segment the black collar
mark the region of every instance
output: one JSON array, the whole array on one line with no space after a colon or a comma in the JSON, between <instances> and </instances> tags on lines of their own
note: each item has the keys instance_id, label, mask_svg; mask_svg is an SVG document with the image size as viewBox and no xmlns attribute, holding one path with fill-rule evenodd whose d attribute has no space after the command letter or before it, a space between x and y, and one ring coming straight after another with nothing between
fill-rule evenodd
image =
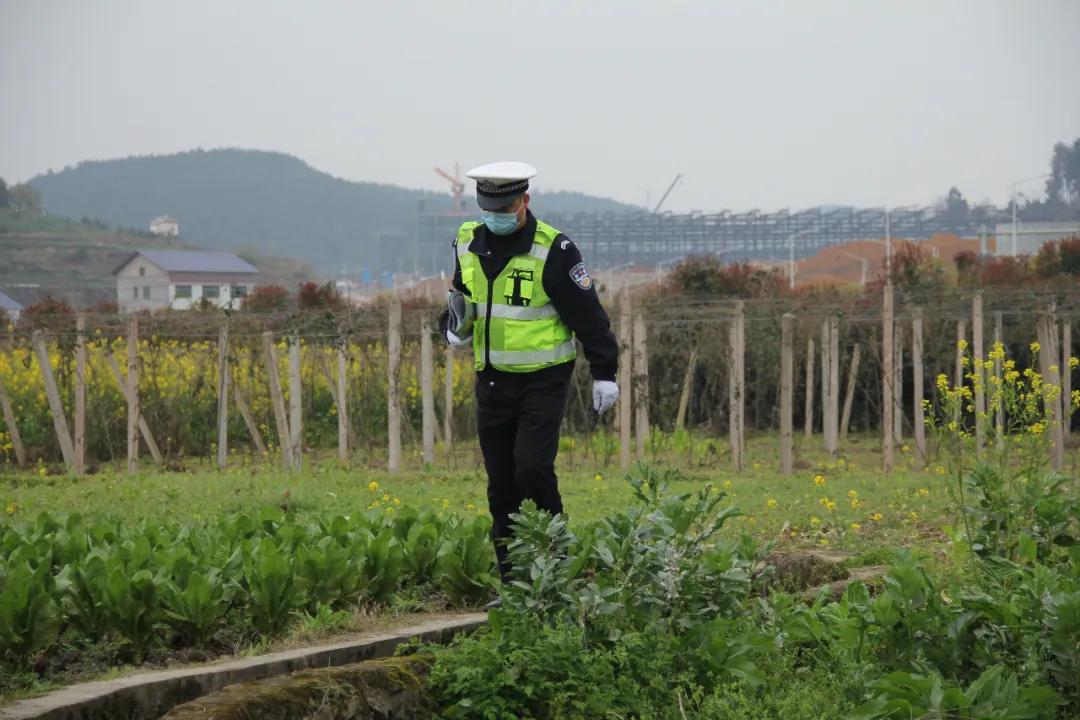
<instances>
[{"instance_id":1,"label":"black collar","mask_svg":"<svg viewBox=\"0 0 1080 720\"><path fill-rule=\"evenodd\" d=\"M531 211L527 210L526 220L522 227L507 236L499 236L490 232L486 226L482 223L475 228L472 240L468 248L469 252L488 257L505 257L528 254L531 249L536 230L537 222Z\"/></svg>"}]
</instances>

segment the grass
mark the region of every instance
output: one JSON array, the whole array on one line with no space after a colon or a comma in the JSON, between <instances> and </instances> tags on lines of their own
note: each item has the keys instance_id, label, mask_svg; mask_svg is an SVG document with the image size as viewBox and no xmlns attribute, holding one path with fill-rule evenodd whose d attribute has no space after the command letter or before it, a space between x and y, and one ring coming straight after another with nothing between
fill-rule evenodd
<instances>
[{"instance_id":1,"label":"grass","mask_svg":"<svg viewBox=\"0 0 1080 720\"><path fill-rule=\"evenodd\" d=\"M266 505L282 506L304 518L375 510L391 513L402 505L434 508L444 513L486 514L486 479L478 462L470 469L454 471L419 467L395 475L379 470L343 467L335 458L309 458L304 473L286 473L269 461L240 457L224 472L202 466L182 472L145 471L132 476L113 466L85 478L21 473L0 475L0 522L31 519L44 510L53 514L118 515L128 520L167 518L193 523L211 522L222 515L255 512ZM943 538L942 527L950 522L944 511L948 500L947 479L932 461L926 469L911 450L898 452L898 471L886 478L881 472L876 438L852 437L838 460L828 460L817 441L803 444L796 473L787 479L777 471L778 446L774 437L750 438L745 472L736 474L723 457L708 466L686 463L686 453L667 450L649 459L656 465L682 468L683 476L672 489L688 492L710 482L746 514L733 524L734 531L792 546L825 546L860 552L883 546L928 544ZM559 464L560 489L572 524L593 520L629 504L633 496L619 468L589 462L578 453L570 459L564 448Z\"/></svg>"}]
</instances>

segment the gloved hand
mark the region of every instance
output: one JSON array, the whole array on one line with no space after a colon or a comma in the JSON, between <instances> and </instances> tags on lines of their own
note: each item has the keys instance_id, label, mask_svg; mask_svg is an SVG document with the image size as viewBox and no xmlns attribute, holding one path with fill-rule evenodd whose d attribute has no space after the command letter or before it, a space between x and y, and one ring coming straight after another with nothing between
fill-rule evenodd
<instances>
[{"instance_id":1,"label":"gloved hand","mask_svg":"<svg viewBox=\"0 0 1080 720\"><path fill-rule=\"evenodd\" d=\"M444 334L449 345L453 347L459 347L471 344L472 340L471 333L469 336L462 338L457 336L450 330L446 330Z\"/></svg>"},{"instance_id":2,"label":"gloved hand","mask_svg":"<svg viewBox=\"0 0 1080 720\"><path fill-rule=\"evenodd\" d=\"M598 414L602 414L613 407L619 396L619 390L618 386L615 382L606 380L594 380L593 385L593 403L594 409Z\"/></svg>"}]
</instances>

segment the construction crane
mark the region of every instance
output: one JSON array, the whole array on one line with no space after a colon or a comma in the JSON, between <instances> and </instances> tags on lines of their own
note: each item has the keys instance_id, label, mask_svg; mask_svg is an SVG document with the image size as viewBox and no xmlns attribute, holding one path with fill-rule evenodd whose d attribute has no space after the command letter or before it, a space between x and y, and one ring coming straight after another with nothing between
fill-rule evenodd
<instances>
[{"instance_id":1,"label":"construction crane","mask_svg":"<svg viewBox=\"0 0 1080 720\"><path fill-rule=\"evenodd\" d=\"M451 183L451 194L454 200L454 210L464 209L464 204L463 200L465 189L465 183L461 180L459 166L456 162L454 168L454 174L452 175L438 167L434 167L435 172Z\"/></svg>"},{"instance_id":2,"label":"construction crane","mask_svg":"<svg viewBox=\"0 0 1080 720\"><path fill-rule=\"evenodd\" d=\"M668 197L675 186L680 180L682 176L681 174L677 174L657 204L653 211L653 214L658 213L661 207Z\"/></svg>"}]
</instances>

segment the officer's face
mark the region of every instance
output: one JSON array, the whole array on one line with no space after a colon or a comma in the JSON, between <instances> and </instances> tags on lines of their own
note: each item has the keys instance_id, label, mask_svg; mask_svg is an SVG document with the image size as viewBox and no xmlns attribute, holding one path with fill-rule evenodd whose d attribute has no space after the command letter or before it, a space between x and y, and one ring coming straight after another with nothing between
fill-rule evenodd
<instances>
[{"instance_id":1,"label":"officer's face","mask_svg":"<svg viewBox=\"0 0 1080 720\"><path fill-rule=\"evenodd\" d=\"M505 206L494 211L500 213L513 213L518 216L517 227L519 228L524 224L526 217L526 213L529 203L529 194L525 193L517 198L512 202Z\"/></svg>"}]
</instances>

